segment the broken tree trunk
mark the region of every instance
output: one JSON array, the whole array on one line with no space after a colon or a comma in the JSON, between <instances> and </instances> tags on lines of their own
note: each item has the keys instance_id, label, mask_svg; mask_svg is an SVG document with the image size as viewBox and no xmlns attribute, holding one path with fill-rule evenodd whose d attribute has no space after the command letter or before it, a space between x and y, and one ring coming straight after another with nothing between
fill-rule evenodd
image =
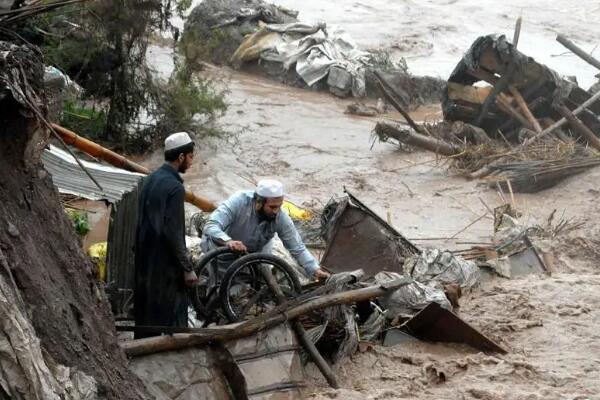
<instances>
[{"instance_id":1,"label":"broken tree trunk","mask_svg":"<svg viewBox=\"0 0 600 400\"><path fill-rule=\"evenodd\" d=\"M76 147L82 151L92 156L103 160L114 166L133 172L144 174L150 174L151 170L122 156L117 153L103 147L94 142L84 138L69 130L56 124L51 124L53 129L65 143ZM192 192L186 189L185 201L194 205L203 211L210 212L216 209L216 205L205 198L196 195Z\"/></svg>"},{"instance_id":2,"label":"broken tree trunk","mask_svg":"<svg viewBox=\"0 0 600 400\"><path fill-rule=\"evenodd\" d=\"M376 123L375 132L383 142L389 138L393 138L401 143L420 148L445 156L452 156L461 153L462 149L459 147L434 138L404 129L394 123L383 121Z\"/></svg>"},{"instance_id":3,"label":"broken tree trunk","mask_svg":"<svg viewBox=\"0 0 600 400\"><path fill-rule=\"evenodd\" d=\"M554 107L562 116L568 120L571 127L579 133L582 137L586 139L591 146L600 151L600 139L582 122L566 107L563 105L558 105Z\"/></svg>"},{"instance_id":4,"label":"broken tree trunk","mask_svg":"<svg viewBox=\"0 0 600 400\"><path fill-rule=\"evenodd\" d=\"M122 348L128 356L133 357L142 355L174 350L201 345L213 342L223 342L249 336L264 330L313 311L333 306L369 300L386 295L413 282L412 279L403 278L395 280L386 284L331 294L313 299L300 304L286 307L279 307L271 312L240 324L227 325L215 328L197 328L194 334L182 334L147 338L121 343Z\"/></svg>"},{"instance_id":5,"label":"broken tree trunk","mask_svg":"<svg viewBox=\"0 0 600 400\"><path fill-rule=\"evenodd\" d=\"M559 34L556 39L560 43L575 54L591 65L599 69L600 69L600 61L596 59L562 35Z\"/></svg>"}]
</instances>

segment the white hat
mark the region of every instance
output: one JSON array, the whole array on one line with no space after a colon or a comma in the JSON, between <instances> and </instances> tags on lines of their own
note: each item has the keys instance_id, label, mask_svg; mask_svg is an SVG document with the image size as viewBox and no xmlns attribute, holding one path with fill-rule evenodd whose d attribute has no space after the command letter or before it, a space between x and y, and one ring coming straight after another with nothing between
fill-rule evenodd
<instances>
[{"instance_id":1,"label":"white hat","mask_svg":"<svg viewBox=\"0 0 600 400\"><path fill-rule=\"evenodd\" d=\"M284 193L282 183L276 180L269 179L265 179L258 182L256 190L256 193L261 196L267 198L272 198L283 197Z\"/></svg>"},{"instance_id":2,"label":"white hat","mask_svg":"<svg viewBox=\"0 0 600 400\"><path fill-rule=\"evenodd\" d=\"M167 151L181 147L193 142L192 140L187 132L178 132L168 136L165 140L165 151Z\"/></svg>"}]
</instances>

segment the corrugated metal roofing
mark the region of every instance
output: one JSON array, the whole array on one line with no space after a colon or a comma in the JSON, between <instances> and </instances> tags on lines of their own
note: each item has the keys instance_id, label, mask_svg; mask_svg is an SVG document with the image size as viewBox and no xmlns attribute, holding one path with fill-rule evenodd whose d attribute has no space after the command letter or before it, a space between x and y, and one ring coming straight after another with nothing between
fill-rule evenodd
<instances>
[{"instance_id":1,"label":"corrugated metal roofing","mask_svg":"<svg viewBox=\"0 0 600 400\"><path fill-rule=\"evenodd\" d=\"M92 162L82 161L84 165L99 183L102 187L102 191L98 188L78 165L73 157L68 153L51 144L43 153L42 160L46 169L52 176L53 183L58 189L60 193L70 194L93 200L107 200L112 203L119 201L123 195L136 187L140 179L144 175Z\"/></svg>"}]
</instances>

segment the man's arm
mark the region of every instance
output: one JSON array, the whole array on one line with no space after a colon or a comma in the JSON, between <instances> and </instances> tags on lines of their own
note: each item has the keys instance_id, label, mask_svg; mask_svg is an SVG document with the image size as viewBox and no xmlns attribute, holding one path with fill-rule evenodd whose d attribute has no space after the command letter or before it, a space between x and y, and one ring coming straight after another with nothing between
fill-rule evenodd
<instances>
[{"instance_id":1,"label":"man's arm","mask_svg":"<svg viewBox=\"0 0 600 400\"><path fill-rule=\"evenodd\" d=\"M278 228L277 232L285 248L289 251L292 256L305 270L310 277L314 276L316 272L320 269L318 261L314 257L306 248L291 218L284 212L280 212L279 219Z\"/></svg>"},{"instance_id":2,"label":"man's arm","mask_svg":"<svg viewBox=\"0 0 600 400\"><path fill-rule=\"evenodd\" d=\"M233 241L226 231L235 219L243 202L242 195L238 194L231 197L227 200L219 205L215 211L211 215L203 230L203 234L208 238L220 245L227 245L231 249L237 251L246 251L245 245L241 242Z\"/></svg>"},{"instance_id":3,"label":"man's arm","mask_svg":"<svg viewBox=\"0 0 600 400\"><path fill-rule=\"evenodd\" d=\"M167 201L165 213L164 228L164 233L167 244L179 262L185 272L193 271L193 266L189 258L185 242L185 217L184 208L185 190L182 185L178 185L172 191Z\"/></svg>"}]
</instances>

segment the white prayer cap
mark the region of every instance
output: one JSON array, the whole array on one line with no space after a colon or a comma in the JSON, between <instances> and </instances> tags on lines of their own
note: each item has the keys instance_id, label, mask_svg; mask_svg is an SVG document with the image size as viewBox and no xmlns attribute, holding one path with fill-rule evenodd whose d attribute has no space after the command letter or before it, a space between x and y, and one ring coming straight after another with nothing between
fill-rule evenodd
<instances>
[{"instance_id":1,"label":"white prayer cap","mask_svg":"<svg viewBox=\"0 0 600 400\"><path fill-rule=\"evenodd\" d=\"M256 193L261 196L267 198L272 198L283 197L284 193L282 183L276 180L269 179L265 179L258 182L256 190Z\"/></svg>"},{"instance_id":2,"label":"white prayer cap","mask_svg":"<svg viewBox=\"0 0 600 400\"><path fill-rule=\"evenodd\" d=\"M165 151L167 151L181 147L193 142L191 138L187 132L178 132L168 136L165 140Z\"/></svg>"}]
</instances>

